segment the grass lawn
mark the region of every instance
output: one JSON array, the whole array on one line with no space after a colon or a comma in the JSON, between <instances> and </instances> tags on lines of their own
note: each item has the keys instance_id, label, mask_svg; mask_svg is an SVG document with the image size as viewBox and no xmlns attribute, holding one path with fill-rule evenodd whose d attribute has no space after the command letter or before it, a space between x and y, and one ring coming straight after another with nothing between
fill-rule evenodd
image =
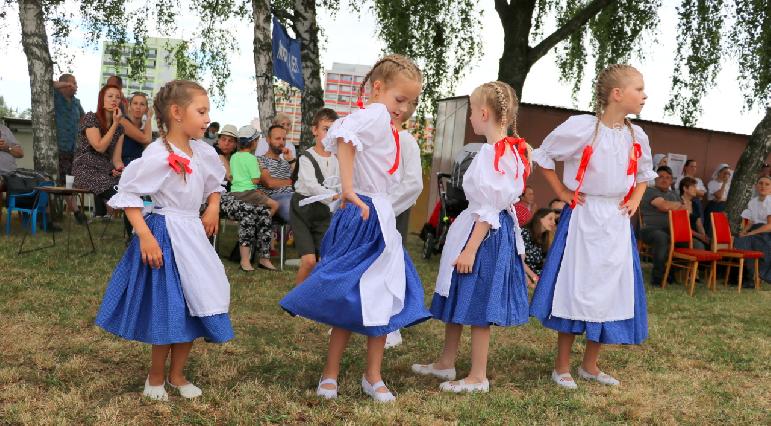
<instances>
[{"instance_id":1,"label":"grass lawn","mask_svg":"<svg viewBox=\"0 0 771 426\"><path fill-rule=\"evenodd\" d=\"M98 254L66 258L61 234L58 247L17 256L21 231L0 240L0 424L175 424L334 423L419 424L468 423L519 424L604 424L608 423L771 424L771 293L767 284L762 291L718 287L717 293L708 293L701 284L693 298L687 296L682 285L674 285L665 290L648 288L650 338L641 346L605 348L601 356L601 368L623 381L616 389L579 380L578 391L561 390L550 381L556 335L533 320L522 328L494 328L488 370L491 386L490 394L451 395L438 392L438 380L411 374L411 363L432 361L442 347L443 325L435 320L402 331L406 343L387 352L383 367L384 380L398 395L397 404L377 405L362 393L359 384L364 367L364 338L355 335L343 360L339 400L321 402L313 393L324 362L328 327L284 314L276 302L292 287L295 271L242 273L234 263L224 260L231 284L231 317L237 338L223 345L196 342L188 368L188 378L204 390L204 397L188 402L173 394L169 403L153 402L140 397L149 362L149 345L125 341L98 329L93 323L106 283L124 248L119 235L122 224L115 222L109 227L107 240L97 242ZM429 302L439 258L425 261L419 257L419 238L412 236L407 243L422 278ZM469 369L469 332L465 333L458 369L463 376ZM82 227L75 227L73 251L84 249L87 244ZM220 250L226 253L232 246L234 226L229 225ZM26 243L32 246L50 243L49 235L40 234ZM574 349L574 372L584 347L581 337Z\"/></svg>"}]
</instances>

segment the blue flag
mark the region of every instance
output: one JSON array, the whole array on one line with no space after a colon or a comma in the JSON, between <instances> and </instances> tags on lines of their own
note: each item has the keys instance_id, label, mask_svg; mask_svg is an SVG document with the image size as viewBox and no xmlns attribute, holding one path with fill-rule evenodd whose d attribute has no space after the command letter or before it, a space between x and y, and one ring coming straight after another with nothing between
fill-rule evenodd
<instances>
[{"instance_id":1,"label":"blue flag","mask_svg":"<svg viewBox=\"0 0 771 426\"><path fill-rule=\"evenodd\" d=\"M289 37L285 29L275 17L273 16L272 47L273 75L278 78L301 90L304 90L304 81L302 71L300 48L300 42Z\"/></svg>"}]
</instances>

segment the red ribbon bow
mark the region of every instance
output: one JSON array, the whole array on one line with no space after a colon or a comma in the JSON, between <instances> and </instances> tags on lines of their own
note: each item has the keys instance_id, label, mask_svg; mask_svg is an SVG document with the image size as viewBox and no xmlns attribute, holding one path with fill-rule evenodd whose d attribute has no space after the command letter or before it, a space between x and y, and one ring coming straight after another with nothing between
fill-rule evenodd
<instances>
[{"instance_id":1,"label":"red ribbon bow","mask_svg":"<svg viewBox=\"0 0 771 426\"><path fill-rule=\"evenodd\" d=\"M392 175L398 170L400 162L400 140L398 132L392 120L391 120L390 124L396 147L396 154L394 162L392 166L387 172ZM364 106L361 93L360 93L357 99L356 105L361 109L364 109Z\"/></svg>"},{"instance_id":2,"label":"red ribbon bow","mask_svg":"<svg viewBox=\"0 0 771 426\"><path fill-rule=\"evenodd\" d=\"M499 162L501 157L505 154L507 145L510 148L512 152L518 154L524 166L523 180L526 180L530 173L530 165L527 159L527 145L524 138L505 137L494 144L495 157L494 158L494 167L495 171L505 175L505 172L499 168ZM517 168L515 178L519 178L519 165L517 162Z\"/></svg>"},{"instance_id":3,"label":"red ribbon bow","mask_svg":"<svg viewBox=\"0 0 771 426\"><path fill-rule=\"evenodd\" d=\"M627 194L624 199L625 204L631 197L633 191L636 186L635 180L637 172L638 164L638 159L641 157L642 153L641 145L634 141L627 171L627 175L633 176L633 182Z\"/></svg>"},{"instance_id":4,"label":"red ribbon bow","mask_svg":"<svg viewBox=\"0 0 771 426\"><path fill-rule=\"evenodd\" d=\"M190 160L180 156L173 152L169 154L167 160L170 167L178 174L184 173L191 174L192 170L189 166Z\"/></svg>"},{"instance_id":5,"label":"red ribbon bow","mask_svg":"<svg viewBox=\"0 0 771 426\"><path fill-rule=\"evenodd\" d=\"M570 205L571 208L575 208L578 202L579 192L582 186L584 179L586 170L588 166L590 159L593 154L593 148L590 144L584 147L584 148L575 179L578 181L578 185L574 193L573 198Z\"/></svg>"}]
</instances>

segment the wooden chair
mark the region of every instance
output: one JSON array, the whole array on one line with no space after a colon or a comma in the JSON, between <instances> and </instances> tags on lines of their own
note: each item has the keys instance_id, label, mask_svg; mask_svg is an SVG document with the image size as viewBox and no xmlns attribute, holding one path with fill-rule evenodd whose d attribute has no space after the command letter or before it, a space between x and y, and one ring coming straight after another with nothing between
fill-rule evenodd
<instances>
[{"instance_id":1,"label":"wooden chair","mask_svg":"<svg viewBox=\"0 0 771 426\"><path fill-rule=\"evenodd\" d=\"M648 261L652 261L652 255L650 251L650 247L642 241L642 238L637 238L637 244L638 252L640 260L647 259ZM643 229L644 225L642 216L638 208L637 216L638 218L638 228L637 226L638 234Z\"/></svg>"},{"instance_id":2,"label":"wooden chair","mask_svg":"<svg viewBox=\"0 0 771 426\"><path fill-rule=\"evenodd\" d=\"M689 214L687 210L671 210L668 212L670 228L670 247L664 275L661 284L662 288L666 288L667 280L671 267L683 268L687 270L686 289L689 295L693 296L695 289L695 284L700 263L708 261L711 265L711 269L707 283L707 288L713 291L715 290L716 263L722 259L720 255L711 251L694 249L692 243L692 231L690 225ZM674 246L679 243L688 244L687 248Z\"/></svg>"},{"instance_id":3,"label":"wooden chair","mask_svg":"<svg viewBox=\"0 0 771 426\"><path fill-rule=\"evenodd\" d=\"M764 253L759 251L745 250L734 248L734 238L731 233L729 221L726 214L722 212L711 212L712 239L711 246L712 251L722 256L724 260L718 263L726 266L726 274L724 284L727 288L731 268L735 266L738 267L738 280L737 291L740 292L742 288L744 266L745 260L754 260L754 282L756 290L760 290L759 264L759 260L764 257Z\"/></svg>"}]
</instances>

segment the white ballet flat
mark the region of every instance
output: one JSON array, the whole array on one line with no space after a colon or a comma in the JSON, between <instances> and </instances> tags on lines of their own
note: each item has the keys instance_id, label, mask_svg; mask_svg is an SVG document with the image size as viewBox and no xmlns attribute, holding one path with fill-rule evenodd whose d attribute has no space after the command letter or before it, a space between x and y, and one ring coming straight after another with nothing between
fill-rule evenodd
<instances>
[{"instance_id":1,"label":"white ballet flat","mask_svg":"<svg viewBox=\"0 0 771 426\"><path fill-rule=\"evenodd\" d=\"M325 379L321 378L319 382L316 392L317 396L319 396L325 399L334 399L338 397L337 388L338 385L336 380L329 378ZM324 388L321 386L326 384L331 384L335 386L335 389L330 389Z\"/></svg>"},{"instance_id":2,"label":"white ballet flat","mask_svg":"<svg viewBox=\"0 0 771 426\"><path fill-rule=\"evenodd\" d=\"M616 386L620 384L618 380L609 375L605 373L600 371L597 375L593 375L586 371L582 367L578 367L578 372L579 376L584 379L596 381L602 384L612 386Z\"/></svg>"},{"instance_id":3,"label":"white ballet flat","mask_svg":"<svg viewBox=\"0 0 771 426\"><path fill-rule=\"evenodd\" d=\"M147 397L153 400L164 401L168 401L168 394L166 390L164 384L155 386L150 385L148 376L145 383L143 392L143 396Z\"/></svg>"},{"instance_id":4,"label":"white ballet flat","mask_svg":"<svg viewBox=\"0 0 771 426\"><path fill-rule=\"evenodd\" d=\"M181 396L187 399L191 399L199 397L202 395L202 390L196 386L189 382L184 385L178 386L173 385L170 381L167 380L168 385L179 392Z\"/></svg>"},{"instance_id":5,"label":"white ballet flat","mask_svg":"<svg viewBox=\"0 0 771 426\"><path fill-rule=\"evenodd\" d=\"M403 340L399 330L394 331L388 334L386 339L385 348L386 349L392 348L402 344Z\"/></svg>"},{"instance_id":6,"label":"white ballet flat","mask_svg":"<svg viewBox=\"0 0 771 426\"><path fill-rule=\"evenodd\" d=\"M378 402L384 403L388 402L392 402L396 400L396 398L390 391L386 392L377 392L377 388L386 387L382 380L374 384L370 384L363 375L361 383L363 391L368 395Z\"/></svg>"},{"instance_id":7,"label":"white ballet flat","mask_svg":"<svg viewBox=\"0 0 771 426\"><path fill-rule=\"evenodd\" d=\"M455 380L456 376L456 372L455 368L445 369L436 369L433 364L422 365L424 364L413 364L411 368L413 372L423 375L432 375L436 377L441 379L450 381Z\"/></svg>"},{"instance_id":8,"label":"white ballet flat","mask_svg":"<svg viewBox=\"0 0 771 426\"><path fill-rule=\"evenodd\" d=\"M571 373L566 373L560 374L553 370L551 376L553 381L560 386L567 389L577 389L577 385L570 374Z\"/></svg>"},{"instance_id":9,"label":"white ballet flat","mask_svg":"<svg viewBox=\"0 0 771 426\"><path fill-rule=\"evenodd\" d=\"M489 382L486 378L482 383L466 383L464 379L455 382L451 381L442 382L439 386L440 390L444 392L459 393L473 393L478 392L485 393L489 391Z\"/></svg>"}]
</instances>

